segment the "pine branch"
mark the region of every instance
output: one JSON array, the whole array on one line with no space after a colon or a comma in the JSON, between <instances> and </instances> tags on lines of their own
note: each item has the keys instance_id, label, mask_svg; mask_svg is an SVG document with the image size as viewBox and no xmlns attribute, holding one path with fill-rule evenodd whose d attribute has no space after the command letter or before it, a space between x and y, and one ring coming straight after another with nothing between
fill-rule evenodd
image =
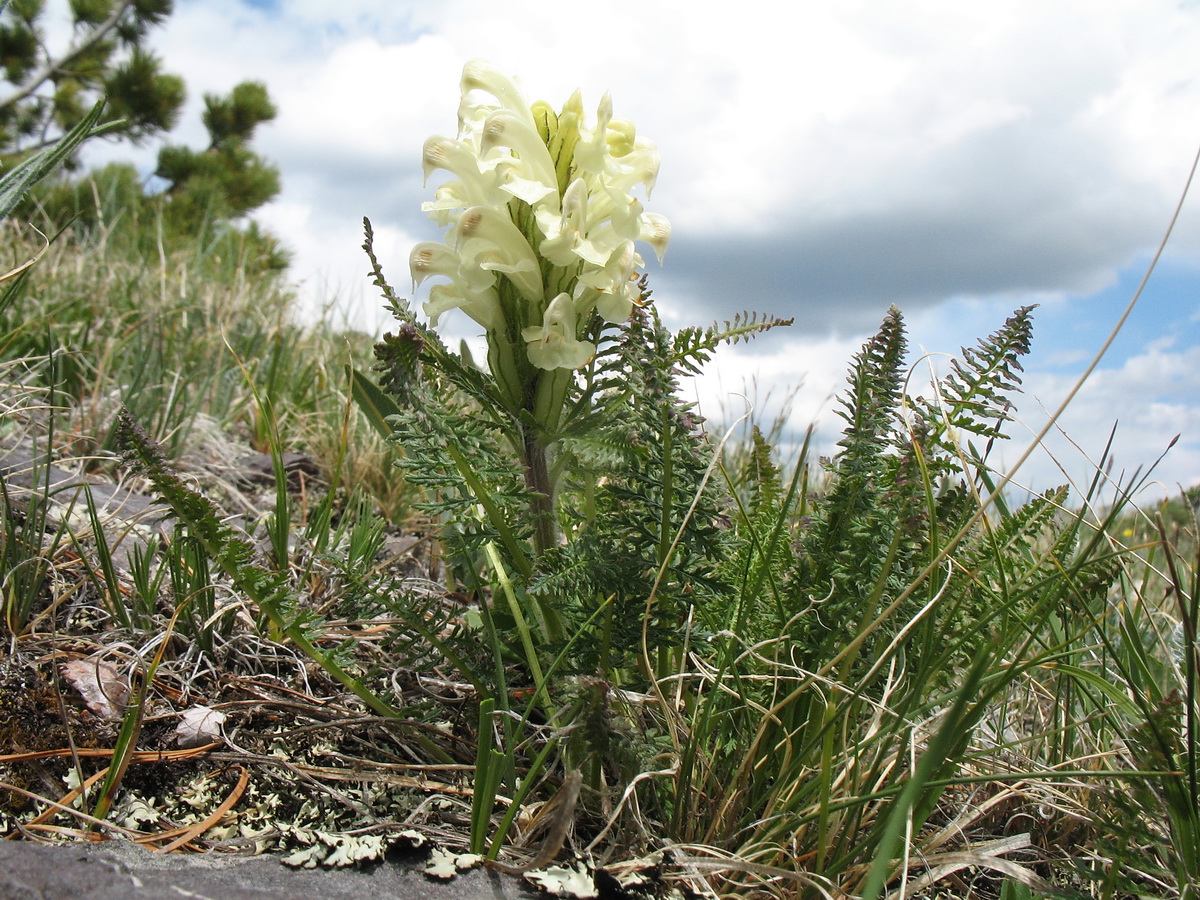
<instances>
[{"instance_id":1,"label":"pine branch","mask_svg":"<svg viewBox=\"0 0 1200 900\"><path fill-rule=\"evenodd\" d=\"M110 33L120 25L127 12L134 6L134 0L121 0L120 4L110 16L87 32L79 43L72 45L59 59L50 59L45 66L27 79L14 93L0 101L0 112L13 107L33 95L46 82L58 76L68 74L67 67L73 62L101 43Z\"/></svg>"}]
</instances>

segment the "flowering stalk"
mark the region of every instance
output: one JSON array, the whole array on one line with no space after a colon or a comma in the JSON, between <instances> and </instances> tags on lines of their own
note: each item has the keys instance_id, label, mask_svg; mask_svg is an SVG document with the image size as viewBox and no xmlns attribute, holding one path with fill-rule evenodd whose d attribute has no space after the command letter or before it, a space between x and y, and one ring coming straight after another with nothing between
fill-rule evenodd
<instances>
[{"instance_id":1,"label":"flowering stalk","mask_svg":"<svg viewBox=\"0 0 1200 900\"><path fill-rule=\"evenodd\" d=\"M555 487L549 456L564 430L564 408L578 371L590 365L598 350L595 341L605 324L622 325L642 298L637 275L644 265L635 242L647 242L661 261L671 231L665 217L646 212L633 192L638 188L648 197L660 166L655 144L637 136L632 123L613 117L611 99L605 94L593 124L586 124L579 92L574 93L558 113L545 103L528 104L514 81L487 63L473 60L463 69L458 137L431 136L423 148L425 179L439 168L453 175L422 208L446 230L443 243L418 243L409 258L414 288L435 277L423 307L435 327L441 314L458 308L486 331L489 367L504 409L513 423L514 444L526 468L527 483L535 493L536 548L539 552L556 542Z\"/></svg>"}]
</instances>

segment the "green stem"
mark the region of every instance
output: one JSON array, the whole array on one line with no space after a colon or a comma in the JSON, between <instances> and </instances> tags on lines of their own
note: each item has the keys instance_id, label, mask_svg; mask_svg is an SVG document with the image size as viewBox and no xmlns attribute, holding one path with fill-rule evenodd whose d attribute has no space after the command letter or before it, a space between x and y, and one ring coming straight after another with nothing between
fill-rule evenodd
<instances>
[{"instance_id":1,"label":"green stem","mask_svg":"<svg viewBox=\"0 0 1200 900\"><path fill-rule=\"evenodd\" d=\"M675 530L672 520L674 484L673 461L673 429L669 409L664 406L661 432L663 443L661 482L662 486L657 561L661 572L665 567L673 549ZM658 647L655 663L655 672L649 674L653 677L664 677L671 669L669 657L673 649L666 646Z\"/></svg>"},{"instance_id":2,"label":"green stem","mask_svg":"<svg viewBox=\"0 0 1200 900\"><path fill-rule=\"evenodd\" d=\"M503 404L507 412L515 418L517 411L523 408L526 394L525 377L518 363L513 341L509 334L502 328L487 332L487 342L488 350L487 357L489 369L493 376Z\"/></svg>"},{"instance_id":3,"label":"green stem","mask_svg":"<svg viewBox=\"0 0 1200 900\"><path fill-rule=\"evenodd\" d=\"M600 677L606 680L610 678L609 668L611 652L614 621L613 607L610 601L615 597L611 597L601 605L606 610L603 619L599 654L597 668Z\"/></svg>"},{"instance_id":4,"label":"green stem","mask_svg":"<svg viewBox=\"0 0 1200 900\"><path fill-rule=\"evenodd\" d=\"M494 543L490 541L485 548L489 561L494 569L502 590L514 619L534 684L538 696L543 694L545 682L529 628L516 595L514 588ZM544 638L550 638L548 623L541 621ZM538 613L542 612L539 604Z\"/></svg>"},{"instance_id":5,"label":"green stem","mask_svg":"<svg viewBox=\"0 0 1200 900\"><path fill-rule=\"evenodd\" d=\"M509 555L512 563L524 578L529 578L533 569L526 552L521 543L507 525L505 518L465 456L452 444L446 447L458 470L487 516L489 522L496 530L502 544Z\"/></svg>"},{"instance_id":6,"label":"green stem","mask_svg":"<svg viewBox=\"0 0 1200 900\"><path fill-rule=\"evenodd\" d=\"M557 441L567 394L573 380L573 373L565 368L539 372L533 391L532 423L523 425L524 446L523 451L528 486L535 495L530 507L535 519L535 543L537 556L557 543L559 538L556 513L556 479L550 465L551 450Z\"/></svg>"}]
</instances>

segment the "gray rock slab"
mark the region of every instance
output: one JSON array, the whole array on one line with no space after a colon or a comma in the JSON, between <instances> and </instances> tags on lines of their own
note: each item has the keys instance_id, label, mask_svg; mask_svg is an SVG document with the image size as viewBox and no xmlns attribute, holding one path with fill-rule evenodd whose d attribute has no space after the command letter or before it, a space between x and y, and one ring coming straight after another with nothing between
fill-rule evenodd
<instances>
[{"instance_id":1,"label":"gray rock slab","mask_svg":"<svg viewBox=\"0 0 1200 900\"><path fill-rule=\"evenodd\" d=\"M135 526L144 525L147 533L169 531L172 519L150 498L104 480L74 473L50 463L46 454L24 444L0 449L0 478L4 479L7 498L19 509L27 508L30 495L34 493L49 500L48 517L53 525L66 521L76 528L87 528L85 486L90 493L111 552L119 568L126 570L133 545L145 546L146 536Z\"/></svg>"},{"instance_id":2,"label":"gray rock slab","mask_svg":"<svg viewBox=\"0 0 1200 900\"><path fill-rule=\"evenodd\" d=\"M272 857L234 857L216 854L159 854L124 841L56 845L0 840L0 900L198 900L451 900L512 900L540 896L536 891L518 879L489 870L477 869L462 873L450 881L436 881L425 876L419 858L409 856L352 869L292 869Z\"/></svg>"}]
</instances>

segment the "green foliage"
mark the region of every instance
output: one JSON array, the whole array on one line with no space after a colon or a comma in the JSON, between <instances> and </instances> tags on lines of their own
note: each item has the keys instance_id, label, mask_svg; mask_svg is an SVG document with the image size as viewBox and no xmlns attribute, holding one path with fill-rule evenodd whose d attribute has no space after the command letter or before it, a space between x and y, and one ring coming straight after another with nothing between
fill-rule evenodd
<instances>
[{"instance_id":1,"label":"green foliage","mask_svg":"<svg viewBox=\"0 0 1200 900\"><path fill-rule=\"evenodd\" d=\"M70 223L76 232L129 247L153 259L163 247L200 244L205 255L240 259L249 270L282 273L290 259L277 240L254 224L240 221L249 213L273 199L281 189L278 169L254 152L251 145L256 127L274 118L275 110L263 85L248 81L235 87L228 97L207 95L205 121L209 131L210 145L202 151L171 144L160 149L156 175L167 183L164 189L151 191L132 164L116 163L71 179L62 179L39 188L19 210L20 215L49 231Z\"/></svg>"},{"instance_id":2,"label":"green foliage","mask_svg":"<svg viewBox=\"0 0 1200 900\"><path fill-rule=\"evenodd\" d=\"M828 638L837 643L876 613L885 580L901 551L909 516L896 514L912 508L913 492L893 477L901 472L896 424L902 395L906 343L900 311L892 308L879 331L855 358L847 394L841 398L838 413L848 425L838 445L841 449L831 469L833 477L832 487L812 516L811 524L802 540L803 550L792 580L792 590L809 602L821 601L821 612L813 620L839 622L846 629L843 633L821 630L817 642L801 637L806 665L828 656Z\"/></svg>"},{"instance_id":3,"label":"green foliage","mask_svg":"<svg viewBox=\"0 0 1200 900\"><path fill-rule=\"evenodd\" d=\"M678 398L678 373L697 371L716 346L782 323L746 316L714 328L668 333L645 299L615 336L597 319L585 333L598 350L566 387L562 415L549 458L554 505L539 505L522 476L521 425L504 414L503 391L465 356L453 355L387 286L372 255L379 283L401 326L376 347L387 399L360 385L359 403L390 423L409 479L426 490L425 508L438 515L455 579L476 591L497 666L493 685L531 678L574 726L562 751L594 790L625 784L669 743L642 722L643 739L611 692L613 685L653 692L666 682L690 717L674 731L673 714L660 710L673 754L674 783L643 788L640 813L657 817L672 841L709 844L786 869L799 857L815 881L878 895L895 877L900 836L910 827L922 834L998 699L1027 673L1062 656L1061 614L1066 605L1103 603L1116 570L1064 508L1065 489L990 513L979 492L993 484L986 449L1000 438L1032 326L1027 308L954 362L926 399L907 394L906 335L896 309L855 359L839 412L847 424L836 455L818 481L802 456L786 480L767 438L755 427L725 481L711 478L718 457L693 410ZM489 779L517 763L508 732L505 748L479 751ZM538 543L539 518L549 515L560 542ZM1030 874L1023 882L1051 895L1054 887ZM575 676L554 686L542 673L548 669ZM960 443L963 436L989 441L982 453Z\"/></svg>"},{"instance_id":4,"label":"green foliage","mask_svg":"<svg viewBox=\"0 0 1200 900\"><path fill-rule=\"evenodd\" d=\"M818 896L825 887L874 898L895 881L902 834L933 867L944 832L928 824L1002 698L1032 673L1067 662L1063 647L1091 640L1086 629L1062 630L1072 607L1102 608L1117 571L1112 559L1077 515L1065 512L1065 488L1011 509L1006 502L986 511L975 488L994 481L983 455L962 449L959 434L999 439L1010 392L1018 388L1019 357L1028 350L1029 310L1020 311L933 385L932 402L906 394L905 329L894 309L854 361L840 410L846 429L819 482L802 457L786 480L761 433L752 429L731 483L739 486L730 509L733 543L718 574L734 592L731 602L714 593L696 612L706 629L689 633L701 663L679 691L689 715L677 734L678 773L674 788L641 798L643 813L656 801L675 841L719 846L781 878L799 878ZM1020 878L1047 896L1058 893L1045 880L1026 872ZM927 425L935 417L954 427Z\"/></svg>"},{"instance_id":5,"label":"green foliage","mask_svg":"<svg viewBox=\"0 0 1200 900\"><path fill-rule=\"evenodd\" d=\"M202 151L170 144L160 151L155 175L168 181L166 193L173 218L201 216L220 220L240 218L274 198L280 190L279 172L249 148L257 126L274 119L277 111L262 83L244 82L235 87L227 97L206 94L203 120L210 137L210 145Z\"/></svg>"},{"instance_id":6,"label":"green foliage","mask_svg":"<svg viewBox=\"0 0 1200 900\"><path fill-rule=\"evenodd\" d=\"M1002 329L979 341L977 349L963 348L962 358L951 360L951 371L939 384L936 403L937 419L947 426L985 437L1002 437L1001 426L1009 418L1006 392L1019 390L1021 366L1018 359L1029 352L1032 333L1032 305L1018 309L1005 323Z\"/></svg>"},{"instance_id":7,"label":"green foliage","mask_svg":"<svg viewBox=\"0 0 1200 900\"><path fill-rule=\"evenodd\" d=\"M17 499L4 478L0 477L0 614L9 633L15 636L24 630L37 603L44 599L43 592L51 573L53 556L67 538L64 526L50 527L50 504L48 477L48 454L35 452L32 476L33 489ZM28 158L0 176L0 225L33 187L65 162L80 143L103 129L98 124L104 104L97 104L73 129L55 144ZM14 317L24 325L17 303L32 267L45 249L41 248L23 260L19 259L0 276L0 360L5 362L21 327L12 321ZM51 410L61 375L61 367L55 357L47 355L46 364ZM51 414L46 446L50 445L55 421ZM36 15L36 6L24 6L24 14Z\"/></svg>"},{"instance_id":8,"label":"green foliage","mask_svg":"<svg viewBox=\"0 0 1200 900\"><path fill-rule=\"evenodd\" d=\"M769 639L779 634L780 624L789 619L781 587L795 563L794 543L801 527L809 525L805 495L807 443L800 450L798 463L786 485L774 457L774 449L758 426L752 424L747 448L743 449L742 471L731 483L732 493L730 514L737 527L738 538L722 562L723 578L736 587L734 604L706 623L714 633L726 628L748 640Z\"/></svg>"},{"instance_id":9,"label":"green foliage","mask_svg":"<svg viewBox=\"0 0 1200 900\"><path fill-rule=\"evenodd\" d=\"M1090 874L1104 890L1102 896L1147 895L1157 886L1170 886L1180 898L1200 898L1200 640L1196 626L1200 618L1200 534L1191 502L1195 493L1188 490L1151 516L1144 509L1121 516L1119 507L1110 510L1101 525L1108 534L1125 533L1133 520L1158 538L1112 558L1119 571L1118 594L1106 604L1091 598L1070 598L1073 616L1092 625L1087 634L1098 652L1078 655L1077 664L1100 675L1072 695L1071 717L1078 723L1078 739L1083 746L1110 747L1119 768L1140 774L1129 777L1125 788L1102 791L1090 807L1099 827ZM1126 491L1135 492L1139 485L1131 484Z\"/></svg>"},{"instance_id":10,"label":"green foliage","mask_svg":"<svg viewBox=\"0 0 1200 900\"><path fill-rule=\"evenodd\" d=\"M756 335L777 327L792 325L794 319L764 316L754 312L742 312L731 321L702 328L693 326L681 328L673 337L672 360L682 371L691 374L699 374L702 365L710 359L713 352L723 344L731 345L750 340Z\"/></svg>"},{"instance_id":11,"label":"green foliage","mask_svg":"<svg viewBox=\"0 0 1200 900\"><path fill-rule=\"evenodd\" d=\"M9 4L0 15L0 57L6 89L0 99L0 161L6 165L51 145L77 125L100 98L108 99L102 122L113 124L113 135L137 142L172 129L185 99L184 83L180 77L163 72L161 62L142 45L147 33L164 22L172 12L173 0L71 0L66 10L47 9L45 3L23 0ZM46 15L68 14L74 28L66 46L52 46L44 39Z\"/></svg>"},{"instance_id":12,"label":"green foliage","mask_svg":"<svg viewBox=\"0 0 1200 900\"><path fill-rule=\"evenodd\" d=\"M423 508L439 516L457 578L478 589L487 546L502 547L505 563L520 581L514 590L537 610L547 654L556 654L571 640L567 671L645 682L649 661L641 658L642 633L661 667L679 647L689 606L725 590L714 574L725 543L722 514L708 480L713 450L693 409L678 398L678 372L696 365L721 343L740 340L787 322L747 316L721 326L671 336L647 304L612 338L597 315L592 326L599 350L580 377L567 383L559 434L550 460L551 482L558 485L554 508L541 507L520 462L524 424L508 416L501 387L464 357L451 352L388 288L372 255L377 281L400 322L398 333L387 335L376 349L383 373L380 382L400 409L389 420L404 455L399 464L410 483L426 489ZM565 541L539 547L534 537L547 516L553 518L549 531L563 533ZM516 619L497 613L499 627L519 629ZM359 402L378 408L364 393Z\"/></svg>"},{"instance_id":13,"label":"green foliage","mask_svg":"<svg viewBox=\"0 0 1200 900\"><path fill-rule=\"evenodd\" d=\"M203 115L203 122L212 139L211 147L218 147L234 141L249 142L258 126L264 122L273 120L277 111L269 96L266 86L260 82L243 82L235 86L227 98L209 94L205 96L206 109Z\"/></svg>"},{"instance_id":14,"label":"green foliage","mask_svg":"<svg viewBox=\"0 0 1200 900\"><path fill-rule=\"evenodd\" d=\"M5 172L0 180L0 221L8 217L31 189L69 159L72 152L88 137L107 132L106 128L97 124L103 111L103 104L97 104L80 122L55 145L27 159Z\"/></svg>"},{"instance_id":15,"label":"green foliage","mask_svg":"<svg viewBox=\"0 0 1200 900\"><path fill-rule=\"evenodd\" d=\"M388 704L342 667L333 655L317 648L312 629L314 621L310 613L300 609L285 573L266 569L253 561L253 547L220 521L220 513L212 503L186 485L171 468L163 452L126 411L122 410L118 417L118 438L125 450L127 464L149 480L157 494L187 530L188 534L202 545L211 559L258 608L273 627L362 700L369 708L382 715L390 717L398 715Z\"/></svg>"},{"instance_id":16,"label":"green foliage","mask_svg":"<svg viewBox=\"0 0 1200 900\"><path fill-rule=\"evenodd\" d=\"M1019 361L1029 350L1032 333L1032 305L1017 310L998 331L979 341L977 348L963 348L961 359L952 359L950 373L939 381L933 396L914 400L914 430L921 433L923 441L952 452L942 453L929 462L931 478L962 472L968 463L975 466L982 462L973 444L963 445L962 435L970 435L990 441L1004 438L1002 427L1009 419L1010 404L1006 394L1019 390L1021 366Z\"/></svg>"},{"instance_id":17,"label":"green foliage","mask_svg":"<svg viewBox=\"0 0 1200 900\"><path fill-rule=\"evenodd\" d=\"M41 490L48 467L43 460L32 471L34 489L17 496L4 478L0 478L0 614L5 631L12 636L21 635L30 624L34 611L48 602L47 590L54 571L54 559L60 548L70 543L66 528L49 521L52 501L45 489Z\"/></svg>"},{"instance_id":18,"label":"green foliage","mask_svg":"<svg viewBox=\"0 0 1200 900\"><path fill-rule=\"evenodd\" d=\"M571 464L563 510L568 542L543 554L531 592L549 597L575 624L584 621L608 598L600 634L583 641L577 649L577 670L609 677L636 669L645 625L648 649L678 648L690 604L704 606L710 595L726 590L715 577L716 561L723 557L726 541L716 494L705 485L715 448L710 446L693 406L680 400L676 370L680 344L662 325L651 306L636 311L621 336L606 350L590 387L597 401L590 430L565 443L564 452ZM712 331L710 347L722 340Z\"/></svg>"},{"instance_id":19,"label":"green foliage","mask_svg":"<svg viewBox=\"0 0 1200 900\"><path fill-rule=\"evenodd\" d=\"M785 610L811 609L792 626L805 665L819 665L902 594L909 593L897 621L904 622L934 596L933 584L911 593L908 588L937 555L942 543L958 535L967 573L977 573L977 567L1017 565L1030 554L1029 546L1058 524L1050 520L1065 498L1065 490L1033 503L1002 521L998 534L983 522L971 527L979 502L966 471L986 473L986 460L960 443L962 433L999 439L1009 403L1007 393L1019 389L1020 356L1028 351L1031 322L1029 307L1011 317L1002 328L952 362L948 374L935 382L929 400L904 394L906 338L899 310L890 311L879 332L856 357L839 413L847 425L828 471L830 489L812 508L800 539L796 564L787 577L787 590L795 599ZM982 601L961 596L979 591L978 575L955 575L947 585L947 608L956 608L966 629L988 622ZM948 618L941 627L957 634L959 627ZM885 628L877 638L891 640L895 630ZM908 650L915 660L919 643L911 642ZM786 622L775 619L770 627L784 629ZM1069 555L1072 545L1059 550Z\"/></svg>"}]
</instances>

